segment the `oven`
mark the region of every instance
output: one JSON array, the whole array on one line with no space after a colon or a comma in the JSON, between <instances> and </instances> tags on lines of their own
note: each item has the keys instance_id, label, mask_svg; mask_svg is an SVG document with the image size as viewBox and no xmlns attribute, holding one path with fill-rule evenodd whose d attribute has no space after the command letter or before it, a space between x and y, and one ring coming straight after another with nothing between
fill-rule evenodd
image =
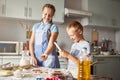
<instances>
[{"instance_id":1,"label":"oven","mask_svg":"<svg viewBox=\"0 0 120 80\"><path fill-rule=\"evenodd\" d=\"M19 55L20 53L23 49L23 42L15 41L0 41L0 55Z\"/></svg>"}]
</instances>

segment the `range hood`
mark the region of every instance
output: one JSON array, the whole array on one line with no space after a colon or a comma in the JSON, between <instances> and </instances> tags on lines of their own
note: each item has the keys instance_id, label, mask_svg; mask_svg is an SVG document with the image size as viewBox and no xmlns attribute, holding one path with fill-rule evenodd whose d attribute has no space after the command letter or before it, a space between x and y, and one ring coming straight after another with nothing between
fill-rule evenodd
<instances>
[{"instance_id":1,"label":"range hood","mask_svg":"<svg viewBox=\"0 0 120 80\"><path fill-rule=\"evenodd\" d=\"M66 8L65 8L65 16L70 17L87 17L92 16L92 13L88 12L89 11L77 10Z\"/></svg>"}]
</instances>

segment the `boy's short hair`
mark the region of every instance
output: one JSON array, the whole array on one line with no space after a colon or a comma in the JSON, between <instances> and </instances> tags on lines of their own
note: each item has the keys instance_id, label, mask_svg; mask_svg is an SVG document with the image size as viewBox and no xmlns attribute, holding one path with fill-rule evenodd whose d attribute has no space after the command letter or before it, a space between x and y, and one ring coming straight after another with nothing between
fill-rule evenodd
<instances>
[{"instance_id":1,"label":"boy's short hair","mask_svg":"<svg viewBox=\"0 0 120 80\"><path fill-rule=\"evenodd\" d=\"M74 21L70 22L67 26L67 29L74 28L76 29L76 32L79 28L82 32L83 31L83 27L80 22L76 21Z\"/></svg>"}]
</instances>

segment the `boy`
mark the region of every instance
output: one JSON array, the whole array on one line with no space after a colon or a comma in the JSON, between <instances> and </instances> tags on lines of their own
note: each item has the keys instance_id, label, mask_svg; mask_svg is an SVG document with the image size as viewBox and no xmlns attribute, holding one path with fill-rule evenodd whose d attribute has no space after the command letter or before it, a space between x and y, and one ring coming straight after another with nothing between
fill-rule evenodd
<instances>
[{"instance_id":1,"label":"boy","mask_svg":"<svg viewBox=\"0 0 120 80\"><path fill-rule=\"evenodd\" d=\"M71 49L70 53L64 50L59 51L60 55L61 55L66 58L68 59L68 70L70 70L74 77L77 78L77 73L76 75L77 69L77 64L79 60L79 58L85 55L88 55L90 52L90 46L88 42L84 39L83 34L83 28L81 24L77 21L72 21L72 22L68 24L67 29L66 29L69 36L73 41L74 43L71 48ZM84 49L86 50L86 53L82 53L83 48Z\"/></svg>"}]
</instances>

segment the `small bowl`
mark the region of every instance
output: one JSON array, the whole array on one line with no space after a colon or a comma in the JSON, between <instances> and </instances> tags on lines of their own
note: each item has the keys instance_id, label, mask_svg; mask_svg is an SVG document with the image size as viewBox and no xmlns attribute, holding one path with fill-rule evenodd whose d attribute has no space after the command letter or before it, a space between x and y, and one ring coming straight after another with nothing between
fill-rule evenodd
<instances>
[{"instance_id":1,"label":"small bowl","mask_svg":"<svg viewBox=\"0 0 120 80\"><path fill-rule=\"evenodd\" d=\"M22 71L21 70L17 70L13 73L14 75L14 77L18 78L22 78L23 76Z\"/></svg>"},{"instance_id":2,"label":"small bowl","mask_svg":"<svg viewBox=\"0 0 120 80\"><path fill-rule=\"evenodd\" d=\"M110 55L110 52L102 52L103 55Z\"/></svg>"}]
</instances>

